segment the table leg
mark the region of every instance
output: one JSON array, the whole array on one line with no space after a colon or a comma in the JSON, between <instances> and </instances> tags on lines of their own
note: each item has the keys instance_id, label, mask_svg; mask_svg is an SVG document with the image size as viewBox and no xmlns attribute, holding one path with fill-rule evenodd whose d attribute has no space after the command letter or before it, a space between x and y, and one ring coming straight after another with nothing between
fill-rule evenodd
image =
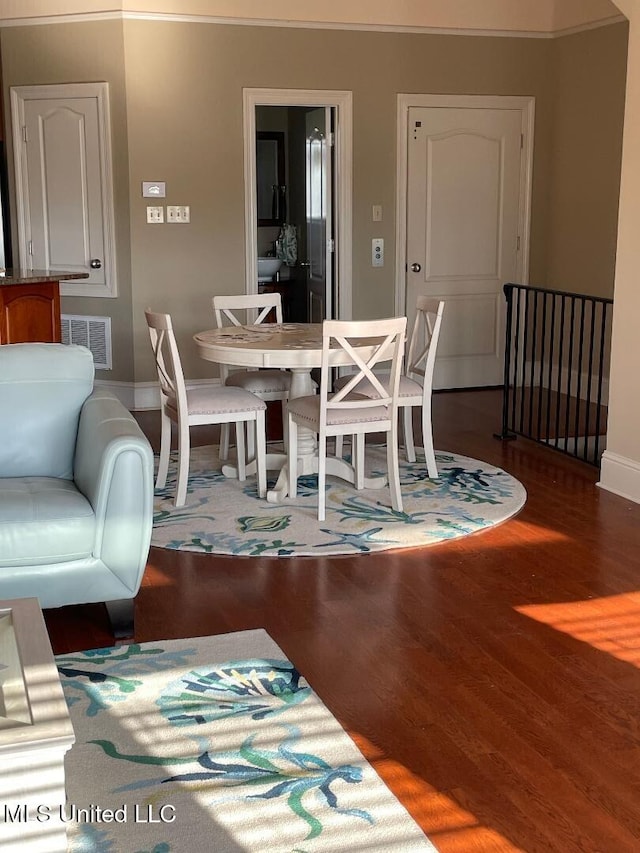
<instances>
[{"instance_id":1,"label":"table leg","mask_svg":"<svg viewBox=\"0 0 640 853\"><path fill-rule=\"evenodd\" d=\"M297 469L298 477L318 473L317 439L315 432L303 427L298 427L298 450ZM289 395L291 399L302 396L307 396L316 392L311 377L310 370L292 369L292 381ZM326 472L339 477L355 485L355 471L351 464L334 456L328 456L326 462ZM288 496L288 463L286 457L274 488L267 492L267 500L271 503L278 503ZM364 478L364 488L383 488L388 482L387 477Z\"/></svg>"}]
</instances>

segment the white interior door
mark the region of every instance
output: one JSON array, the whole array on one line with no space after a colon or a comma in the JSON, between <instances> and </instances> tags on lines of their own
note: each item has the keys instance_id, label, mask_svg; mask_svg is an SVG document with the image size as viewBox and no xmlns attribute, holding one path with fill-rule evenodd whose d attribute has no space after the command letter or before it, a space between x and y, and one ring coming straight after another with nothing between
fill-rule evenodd
<instances>
[{"instance_id":1,"label":"white interior door","mask_svg":"<svg viewBox=\"0 0 640 853\"><path fill-rule=\"evenodd\" d=\"M308 314L310 322L322 322L325 318L333 318L332 269L332 185L331 140L331 108L321 107L309 111L305 116L306 130L306 217L308 264Z\"/></svg>"},{"instance_id":2,"label":"white interior door","mask_svg":"<svg viewBox=\"0 0 640 853\"><path fill-rule=\"evenodd\" d=\"M20 87L12 90L15 152L19 201L20 259L23 266L36 269L64 270L88 273L89 279L62 283L62 294L109 296L116 295L113 256L113 214L110 172L110 148L108 134L106 84L75 84L70 86Z\"/></svg>"},{"instance_id":3,"label":"white interior door","mask_svg":"<svg viewBox=\"0 0 640 853\"><path fill-rule=\"evenodd\" d=\"M411 107L409 111L407 166L407 244L406 311L411 328L418 293L446 300L434 382L436 388L453 388L498 385L503 382L504 320L503 283L517 280L520 245L523 111L518 109Z\"/></svg>"}]
</instances>

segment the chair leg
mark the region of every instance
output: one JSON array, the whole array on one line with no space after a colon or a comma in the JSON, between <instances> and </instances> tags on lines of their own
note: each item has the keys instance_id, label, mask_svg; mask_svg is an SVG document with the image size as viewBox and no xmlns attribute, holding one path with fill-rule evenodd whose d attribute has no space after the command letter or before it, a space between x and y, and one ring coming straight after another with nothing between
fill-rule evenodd
<instances>
[{"instance_id":1,"label":"chair leg","mask_svg":"<svg viewBox=\"0 0 640 853\"><path fill-rule=\"evenodd\" d=\"M413 407L409 406L402 406L402 415L405 450L407 461L411 463L416 463L416 458L413 431Z\"/></svg>"},{"instance_id":2,"label":"chair leg","mask_svg":"<svg viewBox=\"0 0 640 853\"><path fill-rule=\"evenodd\" d=\"M156 488L165 488L168 470L171 442L171 421L162 408L161 417L161 438L159 460L156 481Z\"/></svg>"},{"instance_id":3,"label":"chair leg","mask_svg":"<svg viewBox=\"0 0 640 853\"><path fill-rule=\"evenodd\" d=\"M246 429L246 434L247 438L246 445L246 459L251 460L255 458L256 452L256 425L254 421L245 421Z\"/></svg>"},{"instance_id":4,"label":"chair leg","mask_svg":"<svg viewBox=\"0 0 640 853\"><path fill-rule=\"evenodd\" d=\"M354 467L354 485L357 490L362 490L364 486L365 452L365 444L366 440L365 433L352 434L352 464Z\"/></svg>"},{"instance_id":5,"label":"chair leg","mask_svg":"<svg viewBox=\"0 0 640 853\"><path fill-rule=\"evenodd\" d=\"M288 419L287 404L287 400L281 400L282 414L283 438L283 444L285 452L286 452L288 445Z\"/></svg>"},{"instance_id":6,"label":"chair leg","mask_svg":"<svg viewBox=\"0 0 640 853\"><path fill-rule=\"evenodd\" d=\"M297 425L293 419L288 416L288 442L287 446L288 450L288 493L290 498L295 499L297 494L297 438L298 434Z\"/></svg>"},{"instance_id":7,"label":"chair leg","mask_svg":"<svg viewBox=\"0 0 640 853\"><path fill-rule=\"evenodd\" d=\"M265 413L263 409L256 413L256 421L255 425L256 429L256 456L257 478L257 490L259 498L265 498L267 489L266 456L266 436Z\"/></svg>"},{"instance_id":8,"label":"chair leg","mask_svg":"<svg viewBox=\"0 0 640 853\"><path fill-rule=\"evenodd\" d=\"M325 498L326 484L326 436L322 435L318 441L318 521L325 521L325 506L326 502Z\"/></svg>"},{"instance_id":9,"label":"chair leg","mask_svg":"<svg viewBox=\"0 0 640 853\"><path fill-rule=\"evenodd\" d=\"M422 422L423 444L425 455L425 460L428 472L430 478L434 479L438 478L438 472L434 449L431 413L431 399L430 396L423 401L422 412Z\"/></svg>"},{"instance_id":10,"label":"chair leg","mask_svg":"<svg viewBox=\"0 0 640 853\"><path fill-rule=\"evenodd\" d=\"M240 421L235 422L236 438L238 479L241 481L246 481L246 458L245 431L245 424L248 422Z\"/></svg>"},{"instance_id":11,"label":"chair leg","mask_svg":"<svg viewBox=\"0 0 640 853\"><path fill-rule=\"evenodd\" d=\"M187 488L189 468L190 446L190 428L188 423L185 423L184 419L180 419L178 425L178 467L177 482L175 504L176 507L183 506L186 501Z\"/></svg>"},{"instance_id":12,"label":"chair leg","mask_svg":"<svg viewBox=\"0 0 640 853\"><path fill-rule=\"evenodd\" d=\"M229 456L230 436L230 423L224 423L220 425L219 459L222 461L227 460Z\"/></svg>"},{"instance_id":13,"label":"chair leg","mask_svg":"<svg viewBox=\"0 0 640 853\"><path fill-rule=\"evenodd\" d=\"M396 428L387 433L387 458L388 476L392 507L395 511L402 512L403 509L399 471L398 436Z\"/></svg>"}]
</instances>

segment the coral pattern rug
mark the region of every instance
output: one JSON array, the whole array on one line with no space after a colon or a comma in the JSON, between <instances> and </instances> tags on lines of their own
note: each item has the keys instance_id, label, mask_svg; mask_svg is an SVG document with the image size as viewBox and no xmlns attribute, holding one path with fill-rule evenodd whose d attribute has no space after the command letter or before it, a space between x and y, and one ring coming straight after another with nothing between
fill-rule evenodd
<instances>
[{"instance_id":1,"label":"coral pattern rug","mask_svg":"<svg viewBox=\"0 0 640 853\"><path fill-rule=\"evenodd\" d=\"M174 507L175 483L175 457L170 465L166 488L156 492L152 545L164 548L243 556L291 556L359 553L428 545L478 532L500 523L517 513L526 502L526 492L521 483L503 470L474 459L445 452L436 452L439 475L437 480L429 480L423 458L412 465L401 459L402 513L391 509L388 489L356 491L352 485L337 478L327 477L326 521L317 522L317 476L299 477L297 500L286 499L282 504L272 504L257 497L255 477L249 477L244 483L223 477L216 446L193 447L186 505L180 508ZM385 448L367 447L367 462L369 475L386 473Z\"/></svg>"},{"instance_id":2,"label":"coral pattern rug","mask_svg":"<svg viewBox=\"0 0 640 853\"><path fill-rule=\"evenodd\" d=\"M434 853L435 848L385 785L304 678L263 629L211 637L147 643L58 656L56 660L77 740L65 758L69 853L293 853L343 853L348 850L376 853Z\"/></svg>"}]
</instances>

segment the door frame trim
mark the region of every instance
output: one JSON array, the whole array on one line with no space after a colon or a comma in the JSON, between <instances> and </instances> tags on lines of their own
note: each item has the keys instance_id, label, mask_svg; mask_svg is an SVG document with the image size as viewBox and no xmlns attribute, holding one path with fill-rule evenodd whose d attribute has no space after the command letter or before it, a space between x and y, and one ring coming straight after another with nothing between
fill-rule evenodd
<instances>
[{"instance_id":1,"label":"door frame trim","mask_svg":"<svg viewBox=\"0 0 640 853\"><path fill-rule=\"evenodd\" d=\"M330 107L336 109L336 121L334 145L335 155L334 185L335 237L335 265L338 318L351 320L352 312L352 188L353 112L351 91L245 88L243 92L243 115L245 206L245 289L247 294L257 293L258 288L257 263L257 217L255 135L256 131L255 110L256 106L297 106Z\"/></svg>"},{"instance_id":2,"label":"door frame trim","mask_svg":"<svg viewBox=\"0 0 640 853\"><path fill-rule=\"evenodd\" d=\"M533 96L398 94L397 101L396 240L396 253L395 308L397 317L404 314L406 302L407 236L407 190L408 168L409 113L410 107L466 108L520 110L522 115L522 153L520 173L520 207L518 217L518 234L520 238L520 250L517 254L517 278L524 284L528 283L529 266L534 134L535 100Z\"/></svg>"},{"instance_id":3,"label":"door frame trim","mask_svg":"<svg viewBox=\"0 0 640 853\"><path fill-rule=\"evenodd\" d=\"M118 297L116 265L115 224L110 113L109 106L109 84L105 82L90 83L80 83L16 86L10 88L13 155L15 174L15 186L18 238L18 251L21 267L31 269L27 248L30 237L30 218L28 196L28 178L25 148L22 129L25 122L25 101L70 98L96 98L97 104L100 168L102 188L102 207L104 250L105 284L87 284L82 280L60 281L60 292L62 296Z\"/></svg>"}]
</instances>

